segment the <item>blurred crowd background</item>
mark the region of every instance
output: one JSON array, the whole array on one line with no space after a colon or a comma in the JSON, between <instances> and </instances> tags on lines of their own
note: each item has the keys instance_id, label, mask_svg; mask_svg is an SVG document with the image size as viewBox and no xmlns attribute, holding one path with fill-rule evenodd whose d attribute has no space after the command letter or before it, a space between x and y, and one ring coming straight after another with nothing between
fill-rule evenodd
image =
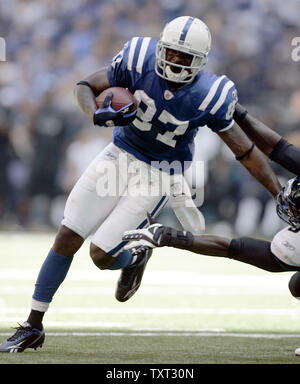
<instances>
[{"instance_id":1,"label":"blurred crowd background","mask_svg":"<svg viewBox=\"0 0 300 384\"><path fill-rule=\"evenodd\" d=\"M225 74L234 81L238 90L240 102L254 115L295 144L300 147L300 64L291 59L291 40L299 34L300 0L294 0L220 0L0 0L0 36L5 38L7 47L6 62L0 62L0 228L4 230L43 230L56 229L61 219L65 200L72 187L89 162L111 140L111 130L94 127L78 108L73 99L73 89L76 82L109 63L113 56L122 49L125 42L135 36L151 36L157 39L166 22L178 16L187 15L201 18L210 28L212 35L212 48L207 69L219 74ZM273 202L268 194L242 167L215 134L211 133L207 128L201 128L196 138L197 146L196 159L205 161L205 194L202 209L208 231L221 233L273 235L282 225L276 216ZM292 175L276 166L273 167L283 182Z\"/></svg>"}]
</instances>

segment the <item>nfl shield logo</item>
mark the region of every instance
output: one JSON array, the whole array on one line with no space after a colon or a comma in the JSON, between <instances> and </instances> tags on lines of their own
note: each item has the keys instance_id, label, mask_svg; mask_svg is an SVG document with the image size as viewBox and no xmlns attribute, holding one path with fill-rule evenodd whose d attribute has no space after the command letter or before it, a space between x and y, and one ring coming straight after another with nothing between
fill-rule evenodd
<instances>
[{"instance_id":1,"label":"nfl shield logo","mask_svg":"<svg viewBox=\"0 0 300 384\"><path fill-rule=\"evenodd\" d=\"M164 98L167 100L169 100L174 96L173 93L168 90L167 89L164 93Z\"/></svg>"}]
</instances>

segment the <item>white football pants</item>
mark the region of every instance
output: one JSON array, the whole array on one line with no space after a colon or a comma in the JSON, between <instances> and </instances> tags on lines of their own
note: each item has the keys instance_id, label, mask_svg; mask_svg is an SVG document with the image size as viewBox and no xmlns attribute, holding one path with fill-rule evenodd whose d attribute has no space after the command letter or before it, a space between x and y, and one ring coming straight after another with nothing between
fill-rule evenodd
<instances>
[{"instance_id":1,"label":"white football pants","mask_svg":"<svg viewBox=\"0 0 300 384\"><path fill-rule=\"evenodd\" d=\"M154 218L168 201L161 179L161 172L153 168L148 164L138 160L130 154L110 143L91 163L74 186L67 200L62 224L81 236L85 239L92 234L92 242L111 256L117 256L125 244L121 239L124 231L147 226L146 214L147 210Z\"/></svg>"}]
</instances>

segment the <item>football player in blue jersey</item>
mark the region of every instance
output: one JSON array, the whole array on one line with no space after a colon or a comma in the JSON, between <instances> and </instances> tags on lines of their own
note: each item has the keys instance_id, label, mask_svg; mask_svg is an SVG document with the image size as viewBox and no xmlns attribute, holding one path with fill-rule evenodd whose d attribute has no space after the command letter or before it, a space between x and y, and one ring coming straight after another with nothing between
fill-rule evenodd
<instances>
[{"instance_id":1,"label":"football player in blue jersey","mask_svg":"<svg viewBox=\"0 0 300 384\"><path fill-rule=\"evenodd\" d=\"M142 228L147 225L145 211L155 216L163 207L169 197L180 222L187 228L197 234L201 228L199 210L192 206L191 213L174 203L177 197L174 189L167 193L160 183L160 175L169 171L173 186L178 182L184 187L179 200L185 202L192 200L185 188L185 181L181 171L193 157L193 141L198 129L207 125L227 144L244 167L275 197L281 187L266 158L241 129L234 123L233 115L237 101L237 92L233 82L225 76L218 76L204 70L211 44L211 36L208 28L201 20L187 16L173 19L164 29L159 41L149 37L135 37L125 44L124 49L114 57L110 66L102 69L79 82L75 89L75 97L82 111L98 126L105 127L114 123L113 142L98 155L79 179L71 192L67 201L62 222L52 247L40 270L32 299L31 311L26 322L18 328L13 336L0 345L0 352L21 352L27 348L36 348L42 345L45 337L42 320L56 291L65 278L75 254L89 235L93 234L90 249L91 258L99 269L122 270L116 291L116 299L123 302L129 299L139 288L146 265L151 255L152 249L146 249L137 255L124 249L123 232L132 228ZM134 95L138 102L137 114L112 110L111 105L112 95L108 95L101 107L97 108L95 98L104 90L115 86L127 88ZM100 172L105 167L111 170L109 181L114 178L118 179L119 193L99 194ZM152 180L126 173L135 166L145 169L155 176ZM139 194L125 193L132 189L137 193L144 186L148 187L157 184L160 193ZM173 165L169 169L161 165Z\"/></svg>"},{"instance_id":2,"label":"football player in blue jersey","mask_svg":"<svg viewBox=\"0 0 300 384\"><path fill-rule=\"evenodd\" d=\"M124 234L123 240L132 241L125 246L126 250L135 247L135 253L142 252L145 247L150 248L168 246L187 250L204 255L225 257L255 266L261 269L271 272L284 272L297 271L291 278L289 282L289 288L292 295L300 301L300 150L251 115L238 103L234 115L235 120L263 152L272 160L297 176L288 181L276 198L276 207L279 217L290 225L275 235L271 242L248 237L243 237L231 239L226 237L213 235L194 235L188 231L181 231L155 223L148 214L148 220L150 225L148 228L128 231ZM296 348L295 354L300 357L300 348Z\"/></svg>"}]
</instances>

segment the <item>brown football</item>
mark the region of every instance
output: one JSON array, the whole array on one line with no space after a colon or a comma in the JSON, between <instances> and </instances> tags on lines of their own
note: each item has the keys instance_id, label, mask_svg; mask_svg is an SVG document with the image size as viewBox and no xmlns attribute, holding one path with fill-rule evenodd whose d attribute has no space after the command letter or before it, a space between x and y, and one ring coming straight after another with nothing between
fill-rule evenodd
<instances>
[{"instance_id":1,"label":"brown football","mask_svg":"<svg viewBox=\"0 0 300 384\"><path fill-rule=\"evenodd\" d=\"M133 112L137 107L137 102L135 98L131 92L128 89L120 87L112 87L105 90L96 97L96 104L98 108L100 108L105 98L110 92L114 94L113 95L111 106L116 111L131 103L133 103L134 104L130 107L129 112Z\"/></svg>"}]
</instances>

